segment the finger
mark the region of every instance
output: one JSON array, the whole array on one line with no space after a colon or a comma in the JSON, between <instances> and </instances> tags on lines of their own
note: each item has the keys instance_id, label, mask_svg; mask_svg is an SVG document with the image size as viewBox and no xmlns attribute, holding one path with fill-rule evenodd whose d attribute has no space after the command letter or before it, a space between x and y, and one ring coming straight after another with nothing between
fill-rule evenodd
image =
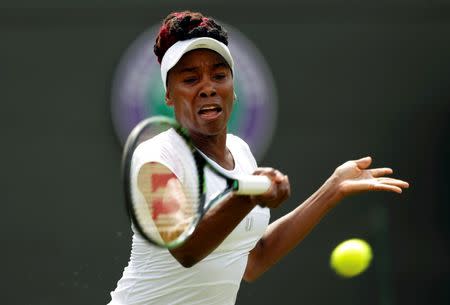
<instances>
[{"instance_id":1,"label":"finger","mask_svg":"<svg viewBox=\"0 0 450 305\"><path fill-rule=\"evenodd\" d=\"M402 193L402 188L393 185L378 183L374 183L371 187L372 190L375 191L387 191L394 192L400 194Z\"/></svg>"},{"instance_id":2,"label":"finger","mask_svg":"<svg viewBox=\"0 0 450 305\"><path fill-rule=\"evenodd\" d=\"M372 162L372 158L369 156L356 160L355 161L355 162L360 169L365 169L369 167Z\"/></svg>"},{"instance_id":3,"label":"finger","mask_svg":"<svg viewBox=\"0 0 450 305\"><path fill-rule=\"evenodd\" d=\"M275 170L274 168L266 167L260 167L262 168L258 168L252 173L255 175L273 175L273 174Z\"/></svg>"},{"instance_id":4,"label":"finger","mask_svg":"<svg viewBox=\"0 0 450 305\"><path fill-rule=\"evenodd\" d=\"M378 183L393 185L402 188L409 188L409 183L405 181L397 179L391 178L379 178L377 179Z\"/></svg>"},{"instance_id":5,"label":"finger","mask_svg":"<svg viewBox=\"0 0 450 305\"><path fill-rule=\"evenodd\" d=\"M258 168L254 173L254 174L259 175L264 175L268 176L271 180L276 182L277 183L281 183L283 180L285 176L285 175L280 172L280 171L273 168Z\"/></svg>"},{"instance_id":6,"label":"finger","mask_svg":"<svg viewBox=\"0 0 450 305\"><path fill-rule=\"evenodd\" d=\"M369 170L369 171L374 178L392 174L393 172L394 171L390 168L376 168L378 169L373 169Z\"/></svg>"},{"instance_id":7,"label":"finger","mask_svg":"<svg viewBox=\"0 0 450 305\"><path fill-rule=\"evenodd\" d=\"M283 194L281 198L281 200L282 202L287 200L290 197L291 193L290 187L291 186L287 185L283 187Z\"/></svg>"},{"instance_id":8,"label":"finger","mask_svg":"<svg viewBox=\"0 0 450 305\"><path fill-rule=\"evenodd\" d=\"M259 172L272 171L275 169L271 167L259 167L255 169L255 172Z\"/></svg>"},{"instance_id":9,"label":"finger","mask_svg":"<svg viewBox=\"0 0 450 305\"><path fill-rule=\"evenodd\" d=\"M274 175L274 179L277 183L281 184L279 183L285 183L286 177L288 177L280 172L281 171L275 170Z\"/></svg>"},{"instance_id":10,"label":"finger","mask_svg":"<svg viewBox=\"0 0 450 305\"><path fill-rule=\"evenodd\" d=\"M288 179L288 177L284 175L283 176L282 180L278 183L275 184L277 188L277 192L279 193L283 193L287 192L287 191L290 187Z\"/></svg>"},{"instance_id":11,"label":"finger","mask_svg":"<svg viewBox=\"0 0 450 305\"><path fill-rule=\"evenodd\" d=\"M290 196L290 185L289 178L286 174L285 177L285 182L287 189L288 187L289 194Z\"/></svg>"},{"instance_id":12,"label":"finger","mask_svg":"<svg viewBox=\"0 0 450 305\"><path fill-rule=\"evenodd\" d=\"M283 183L280 184L280 188L279 188L281 196L280 197L281 201L284 201L290 197L291 192L289 180L288 176L284 176Z\"/></svg>"}]
</instances>

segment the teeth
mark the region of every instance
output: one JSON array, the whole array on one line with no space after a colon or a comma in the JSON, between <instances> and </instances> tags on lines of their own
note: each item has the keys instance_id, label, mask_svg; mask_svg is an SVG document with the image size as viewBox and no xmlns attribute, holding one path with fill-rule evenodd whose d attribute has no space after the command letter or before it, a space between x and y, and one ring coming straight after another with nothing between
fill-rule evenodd
<instances>
[{"instance_id":1,"label":"teeth","mask_svg":"<svg viewBox=\"0 0 450 305\"><path fill-rule=\"evenodd\" d=\"M202 107L201 110L212 110L217 108L219 107L213 106L204 106L206 107Z\"/></svg>"}]
</instances>

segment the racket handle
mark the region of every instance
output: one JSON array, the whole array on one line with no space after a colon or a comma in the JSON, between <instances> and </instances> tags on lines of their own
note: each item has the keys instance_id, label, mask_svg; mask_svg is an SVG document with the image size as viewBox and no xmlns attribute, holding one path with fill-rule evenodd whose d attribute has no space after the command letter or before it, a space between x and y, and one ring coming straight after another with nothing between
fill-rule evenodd
<instances>
[{"instance_id":1,"label":"racket handle","mask_svg":"<svg viewBox=\"0 0 450 305\"><path fill-rule=\"evenodd\" d=\"M267 176L257 175L251 175L241 179L237 179L238 185L235 191L237 194L244 195L257 195L262 194L269 190L271 186L271 180Z\"/></svg>"}]
</instances>

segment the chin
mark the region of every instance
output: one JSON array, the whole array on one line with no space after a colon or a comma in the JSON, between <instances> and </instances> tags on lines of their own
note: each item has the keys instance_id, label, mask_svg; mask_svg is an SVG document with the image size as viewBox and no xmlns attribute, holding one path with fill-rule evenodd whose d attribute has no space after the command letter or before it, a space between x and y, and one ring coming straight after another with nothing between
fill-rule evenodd
<instances>
[{"instance_id":1,"label":"chin","mask_svg":"<svg viewBox=\"0 0 450 305\"><path fill-rule=\"evenodd\" d=\"M210 128L204 128L202 129L202 133L207 136L214 137L212 136L217 136L228 133L227 132L227 128L226 127L218 128L212 127L208 127Z\"/></svg>"},{"instance_id":2,"label":"chin","mask_svg":"<svg viewBox=\"0 0 450 305\"><path fill-rule=\"evenodd\" d=\"M213 121L211 122L207 122L206 124L202 124L199 128L194 131L197 133L206 136L210 137L222 135L227 133L227 126L226 124L222 122Z\"/></svg>"}]
</instances>

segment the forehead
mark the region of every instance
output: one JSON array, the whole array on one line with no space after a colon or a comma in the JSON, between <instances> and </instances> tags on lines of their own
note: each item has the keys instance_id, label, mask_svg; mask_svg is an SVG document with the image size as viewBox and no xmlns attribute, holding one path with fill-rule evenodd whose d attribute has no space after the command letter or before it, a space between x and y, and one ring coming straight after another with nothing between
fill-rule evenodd
<instances>
[{"instance_id":1,"label":"forehead","mask_svg":"<svg viewBox=\"0 0 450 305\"><path fill-rule=\"evenodd\" d=\"M229 66L225 59L221 55L214 51L209 49L195 49L184 54L178 62L174 67L173 70L179 70L188 67L212 66L219 64L225 64L228 68Z\"/></svg>"}]
</instances>

